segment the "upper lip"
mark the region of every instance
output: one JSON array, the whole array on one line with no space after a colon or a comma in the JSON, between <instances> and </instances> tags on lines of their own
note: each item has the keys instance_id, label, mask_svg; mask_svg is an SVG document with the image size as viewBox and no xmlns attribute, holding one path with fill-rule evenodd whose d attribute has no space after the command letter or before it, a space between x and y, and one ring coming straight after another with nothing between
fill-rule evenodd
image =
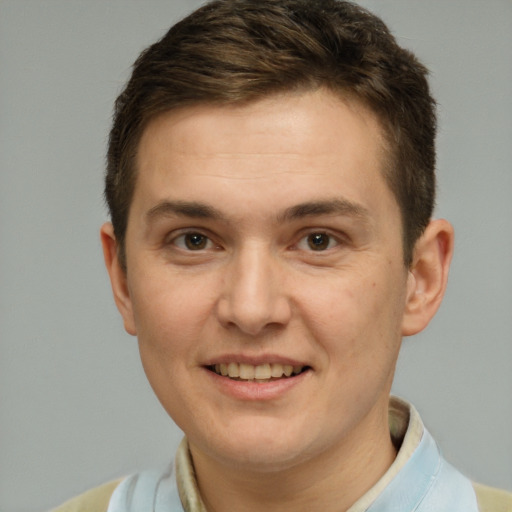
<instances>
[{"instance_id":1,"label":"upper lip","mask_svg":"<svg viewBox=\"0 0 512 512\"><path fill-rule=\"evenodd\" d=\"M217 364L223 364L236 363L247 364L256 366L266 364L276 364L296 366L309 366L306 362L297 359L275 354L256 355L242 354L223 354L218 356L212 357L205 361L204 366L211 366Z\"/></svg>"}]
</instances>

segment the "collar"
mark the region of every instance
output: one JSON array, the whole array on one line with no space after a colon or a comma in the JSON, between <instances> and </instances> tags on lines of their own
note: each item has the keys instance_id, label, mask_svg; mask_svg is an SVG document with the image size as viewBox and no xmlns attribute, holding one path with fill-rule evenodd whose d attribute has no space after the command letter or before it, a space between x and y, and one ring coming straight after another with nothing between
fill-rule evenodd
<instances>
[{"instance_id":1,"label":"collar","mask_svg":"<svg viewBox=\"0 0 512 512\"><path fill-rule=\"evenodd\" d=\"M397 450L397 456L392 464L387 471L376 484L355 503L347 512L362 512L368 510L369 507L399 473L409 460L421 442L425 429L419 414L413 405L397 397L391 396L388 411L388 419L391 438Z\"/></svg>"}]
</instances>

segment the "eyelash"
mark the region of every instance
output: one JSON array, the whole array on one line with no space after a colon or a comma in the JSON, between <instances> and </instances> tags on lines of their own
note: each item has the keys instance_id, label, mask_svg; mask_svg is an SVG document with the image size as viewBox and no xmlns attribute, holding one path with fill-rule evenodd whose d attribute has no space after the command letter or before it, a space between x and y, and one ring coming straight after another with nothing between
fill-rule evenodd
<instances>
[{"instance_id":1,"label":"eyelash","mask_svg":"<svg viewBox=\"0 0 512 512\"><path fill-rule=\"evenodd\" d=\"M296 245L299 249L307 250L305 251L310 252L324 252L334 248L340 245L341 241L331 234L327 232L323 231L313 231L303 235ZM322 237L327 237L327 246L323 247L322 241ZM304 243L307 244L308 248L302 247L300 246Z\"/></svg>"},{"instance_id":2,"label":"eyelash","mask_svg":"<svg viewBox=\"0 0 512 512\"><path fill-rule=\"evenodd\" d=\"M328 232L321 230L316 231L311 231L302 235L298 242L292 246L306 252L315 252L320 253L328 251L340 245L341 244L340 237L337 237ZM181 233L173 238L170 243L180 249L187 252L200 252L220 247L214 243L211 237L198 230L194 230ZM194 236L197 239L194 241Z\"/></svg>"},{"instance_id":3,"label":"eyelash","mask_svg":"<svg viewBox=\"0 0 512 512\"><path fill-rule=\"evenodd\" d=\"M196 252L211 249L215 247L214 243L210 237L199 231L187 231L189 232L182 233L172 239L171 243L177 247L185 251ZM187 237L196 237L200 239L205 242L206 246L202 246L198 243L195 248L191 248L191 246L187 244ZM191 240L191 243L195 245L195 241ZM181 243L177 242L181 240ZM195 240L198 242L200 240Z\"/></svg>"}]
</instances>

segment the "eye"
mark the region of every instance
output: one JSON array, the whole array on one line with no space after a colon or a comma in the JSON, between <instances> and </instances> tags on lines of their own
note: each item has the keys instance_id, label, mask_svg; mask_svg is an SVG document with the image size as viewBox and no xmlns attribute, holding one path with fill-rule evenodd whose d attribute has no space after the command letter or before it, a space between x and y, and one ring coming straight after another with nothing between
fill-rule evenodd
<instances>
[{"instance_id":1,"label":"eye","mask_svg":"<svg viewBox=\"0 0 512 512\"><path fill-rule=\"evenodd\" d=\"M174 245L182 249L192 251L198 251L213 248L213 242L206 236L200 233L196 232L191 232L180 235L173 240Z\"/></svg>"},{"instance_id":2,"label":"eye","mask_svg":"<svg viewBox=\"0 0 512 512\"><path fill-rule=\"evenodd\" d=\"M324 232L315 232L308 235L300 240L298 244L298 248L302 250L310 250L319 252L329 249L338 245L338 241L330 235Z\"/></svg>"}]
</instances>

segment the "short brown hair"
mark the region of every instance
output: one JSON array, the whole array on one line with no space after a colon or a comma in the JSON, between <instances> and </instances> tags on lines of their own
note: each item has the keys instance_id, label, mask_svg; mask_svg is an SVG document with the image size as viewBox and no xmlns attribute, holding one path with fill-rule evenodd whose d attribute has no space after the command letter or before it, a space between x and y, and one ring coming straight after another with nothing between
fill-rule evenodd
<instances>
[{"instance_id":1,"label":"short brown hair","mask_svg":"<svg viewBox=\"0 0 512 512\"><path fill-rule=\"evenodd\" d=\"M350 2L331 0L215 0L198 9L171 28L163 38L145 50L135 62L131 78L116 101L112 128L109 141L105 194L119 247L121 263L125 265L125 235L136 179L135 158L142 133L149 121L159 114L176 108L203 103L221 105L245 103L279 92L309 90L324 87L339 95L359 100L378 116L387 144L388 155L384 175L401 209L405 264L410 265L414 245L432 216L435 192L435 138L436 126L435 103L430 94L426 69L412 53L400 47L383 22L368 11Z\"/></svg>"}]
</instances>

